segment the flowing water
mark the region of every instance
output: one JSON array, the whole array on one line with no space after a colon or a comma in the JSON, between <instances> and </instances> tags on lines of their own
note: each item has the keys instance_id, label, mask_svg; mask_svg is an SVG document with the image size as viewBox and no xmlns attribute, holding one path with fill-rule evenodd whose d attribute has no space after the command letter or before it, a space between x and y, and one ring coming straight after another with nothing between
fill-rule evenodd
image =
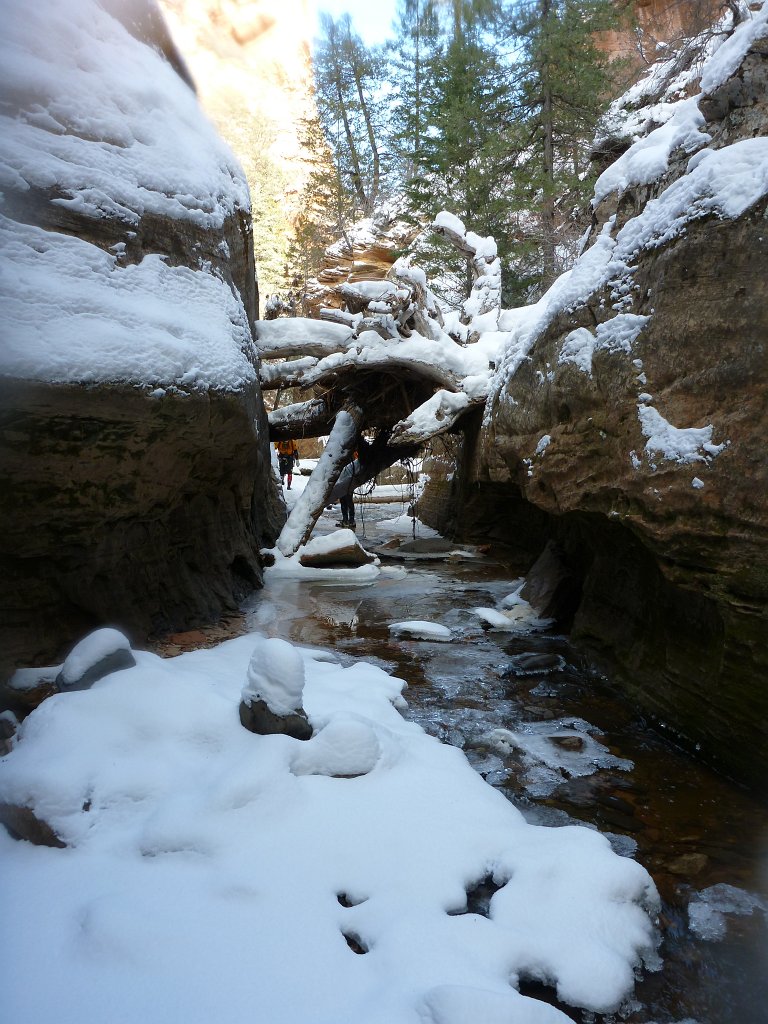
<instances>
[{"instance_id":1,"label":"flowing water","mask_svg":"<svg viewBox=\"0 0 768 1024\"><path fill-rule=\"evenodd\" d=\"M476 770L514 802L532 823L551 825L579 822L606 833L618 854L635 857L651 872L663 900L659 925L661 968L640 977L633 1000L612 1017L597 1016L558 1004L551 988L531 983L525 991L556 1004L575 1021L640 1024L764 1024L768 1021L768 810L752 797L676 748L673 737L655 729L604 679L593 674L564 637L549 631L512 633L486 629L473 608L495 606L515 589L515 572L510 568L477 556L471 559L386 562L384 574L372 585L310 583L272 579L246 610L248 626L304 645L334 648L342 656L362 657L407 680L408 716L445 742L461 747ZM448 626L455 636L451 644L392 637L388 625L403 620L427 620ZM370 545L384 539L375 522L397 514L391 507L368 508L365 528ZM333 527L330 518L322 517L320 533Z\"/></svg>"}]
</instances>

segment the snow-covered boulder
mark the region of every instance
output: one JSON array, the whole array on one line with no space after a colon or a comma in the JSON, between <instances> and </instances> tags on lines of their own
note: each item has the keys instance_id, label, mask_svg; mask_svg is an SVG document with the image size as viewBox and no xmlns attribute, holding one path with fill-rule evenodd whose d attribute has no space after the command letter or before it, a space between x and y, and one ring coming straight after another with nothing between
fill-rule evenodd
<instances>
[{"instance_id":1,"label":"snow-covered boulder","mask_svg":"<svg viewBox=\"0 0 768 1024\"><path fill-rule=\"evenodd\" d=\"M132 667L136 664L128 638L118 630L111 628L102 628L93 632L78 642L66 658L56 681L57 687L62 690L76 690L87 689L95 682L111 673Z\"/></svg>"},{"instance_id":2,"label":"snow-covered boulder","mask_svg":"<svg viewBox=\"0 0 768 1024\"><path fill-rule=\"evenodd\" d=\"M360 566L374 563L377 559L362 547L354 532L348 529L340 529L329 535L311 540L299 550L299 561L302 566L310 568L321 568L331 566Z\"/></svg>"},{"instance_id":3,"label":"snow-covered boulder","mask_svg":"<svg viewBox=\"0 0 768 1024\"><path fill-rule=\"evenodd\" d=\"M285 734L301 740L309 739L313 733L302 705L305 678L304 663L300 654L292 644L278 638L259 638L254 648L248 668L246 684L242 692L239 712L241 723L249 731L263 735L274 734Z\"/></svg>"},{"instance_id":4,"label":"snow-covered boulder","mask_svg":"<svg viewBox=\"0 0 768 1024\"><path fill-rule=\"evenodd\" d=\"M450 629L442 624L424 620L408 620L389 624L389 631L396 637L411 639L444 642L449 642L454 638Z\"/></svg>"},{"instance_id":5,"label":"snow-covered boulder","mask_svg":"<svg viewBox=\"0 0 768 1024\"><path fill-rule=\"evenodd\" d=\"M0 580L1 678L9 667L52 660L85 627L113 621L139 637L152 631L181 628L228 608L260 579L259 546L276 532L281 515L269 468L266 416L261 403L252 326L258 313L248 191L240 165L203 115L183 63L152 0L105 4L92 0L9 0L4 4L0 57L0 296L3 310L3 344L0 348L0 438L3 466L12 483L0 489Z\"/></svg>"}]
</instances>

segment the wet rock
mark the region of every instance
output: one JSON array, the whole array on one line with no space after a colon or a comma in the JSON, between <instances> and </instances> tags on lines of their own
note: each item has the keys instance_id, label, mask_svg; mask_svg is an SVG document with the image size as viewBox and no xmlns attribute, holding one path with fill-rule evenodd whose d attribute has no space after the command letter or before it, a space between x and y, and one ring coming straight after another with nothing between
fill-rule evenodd
<instances>
[{"instance_id":1,"label":"wet rock","mask_svg":"<svg viewBox=\"0 0 768 1024\"><path fill-rule=\"evenodd\" d=\"M709 858L705 854L699 853L689 853L681 856L667 864L668 871L674 874L688 877L698 874L706 868L709 862Z\"/></svg>"},{"instance_id":2,"label":"wet rock","mask_svg":"<svg viewBox=\"0 0 768 1024\"><path fill-rule=\"evenodd\" d=\"M68 655L56 680L57 689L63 691L87 689L97 681L112 673L135 666L136 662L131 650L130 641L119 630L105 628L93 632L78 643Z\"/></svg>"},{"instance_id":3,"label":"wet rock","mask_svg":"<svg viewBox=\"0 0 768 1024\"><path fill-rule=\"evenodd\" d=\"M564 667L564 659L558 654L529 652L513 656L501 674L504 678L515 677L521 677L559 671Z\"/></svg>"},{"instance_id":4,"label":"wet rock","mask_svg":"<svg viewBox=\"0 0 768 1024\"><path fill-rule=\"evenodd\" d=\"M572 619L580 593L580 586L577 578L567 563L565 552L559 544L549 541L527 575L520 596L529 603L541 618L551 618L563 622L568 622Z\"/></svg>"},{"instance_id":5,"label":"wet rock","mask_svg":"<svg viewBox=\"0 0 768 1024\"><path fill-rule=\"evenodd\" d=\"M59 838L49 824L37 817L31 808L4 803L0 803L0 821L14 838L28 841L34 845L58 848L63 848L67 845Z\"/></svg>"},{"instance_id":6,"label":"wet rock","mask_svg":"<svg viewBox=\"0 0 768 1024\"><path fill-rule=\"evenodd\" d=\"M287 735L299 740L309 740L312 735L312 728L303 709L299 709L283 715L274 713L264 700L255 700L250 703L242 700L239 707L239 715L241 723L247 730L260 735L267 735L276 734Z\"/></svg>"},{"instance_id":7,"label":"wet rock","mask_svg":"<svg viewBox=\"0 0 768 1024\"><path fill-rule=\"evenodd\" d=\"M547 737L550 742L564 750L575 752L579 752L583 750L585 745L583 737L571 735L553 735Z\"/></svg>"}]
</instances>

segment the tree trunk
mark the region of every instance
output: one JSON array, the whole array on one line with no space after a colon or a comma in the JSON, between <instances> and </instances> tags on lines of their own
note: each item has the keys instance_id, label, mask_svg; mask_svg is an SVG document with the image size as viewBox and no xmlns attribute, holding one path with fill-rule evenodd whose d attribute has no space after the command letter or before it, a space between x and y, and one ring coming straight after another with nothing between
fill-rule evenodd
<instances>
[{"instance_id":1,"label":"tree trunk","mask_svg":"<svg viewBox=\"0 0 768 1024\"><path fill-rule=\"evenodd\" d=\"M358 406L350 404L338 413L326 446L303 492L299 497L284 526L276 545L279 551L286 557L290 557L308 540L317 521L325 506L343 468L352 460L363 416L362 410Z\"/></svg>"},{"instance_id":2,"label":"tree trunk","mask_svg":"<svg viewBox=\"0 0 768 1024\"><path fill-rule=\"evenodd\" d=\"M543 282L545 287L550 285L555 278L556 252L554 173L554 150L553 99L550 68L549 20L551 16L550 0L541 0L542 33L544 41L541 72L542 90L543 171L542 244L543 260Z\"/></svg>"}]
</instances>

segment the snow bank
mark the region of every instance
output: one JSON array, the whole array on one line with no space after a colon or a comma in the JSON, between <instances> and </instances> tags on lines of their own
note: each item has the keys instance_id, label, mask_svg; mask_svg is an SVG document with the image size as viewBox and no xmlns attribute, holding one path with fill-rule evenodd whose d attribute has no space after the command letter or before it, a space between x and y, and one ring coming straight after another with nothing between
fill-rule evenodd
<instances>
[{"instance_id":1,"label":"snow bank","mask_svg":"<svg viewBox=\"0 0 768 1024\"><path fill-rule=\"evenodd\" d=\"M133 37L119 20L95 0L37 0L33 5L7 0L3 6L3 32L0 41L0 92L22 104L18 117L5 108L0 116L0 189L54 189L62 194L54 202L93 219L112 217L134 226L146 214L186 221L207 229L217 229L236 209L250 210L247 185L239 163L202 113L194 93L156 50ZM147 16L137 4L136 17Z\"/></svg>"},{"instance_id":2,"label":"snow bank","mask_svg":"<svg viewBox=\"0 0 768 1024\"><path fill-rule=\"evenodd\" d=\"M138 651L136 667L105 679L90 691L60 694L47 700L23 723L18 744L0 763L0 798L34 807L69 845L63 850L35 847L0 834L0 901L13 930L0 970L5 1012L10 1020L148 1024L268 1021L272 1024L409 1024L464 1021L568 1022L562 1013L514 991L516 977L547 975L562 997L598 1011L614 1007L633 987L633 967L654 942L651 923L642 905L655 906L655 889L643 867L612 852L607 839L584 827L544 828L526 824L519 812L475 773L459 750L441 744L396 712L402 683L365 662L345 668L297 650L305 671L304 704L317 736L304 744L283 735L257 736L239 726L240 689L259 638L252 635L168 660ZM467 889L491 872L499 886L487 917L465 913ZM371 952L358 956L347 946L346 935Z\"/></svg>"},{"instance_id":3,"label":"snow bank","mask_svg":"<svg viewBox=\"0 0 768 1024\"><path fill-rule=\"evenodd\" d=\"M202 113L193 92L155 48L138 40L97 0L42 0L29 6L10 0L4 4L0 59L0 188L5 192L0 211L6 214L28 195L33 204L51 202L92 223L94 235L104 234L100 223L109 220L116 234L132 239L143 218L156 217L216 234L232 214L251 209L247 187L241 167ZM205 263L197 269L168 265L162 255L149 254L137 265L125 265L125 241L107 251L82 239L0 217L0 223L0 288L5 320L0 372L8 376L61 383L123 382L184 390L239 389L256 381L256 359L247 316L239 296ZM125 15L150 20L151 8L138 5Z\"/></svg>"},{"instance_id":4,"label":"snow bank","mask_svg":"<svg viewBox=\"0 0 768 1024\"><path fill-rule=\"evenodd\" d=\"M168 266L161 255L148 255L137 265L121 266L120 258L78 238L15 223L0 215L0 293L4 314L4 344L0 349L0 372L11 377L65 383L123 382L186 390L237 390L256 382L256 356L246 312L238 295L211 271Z\"/></svg>"}]
</instances>

